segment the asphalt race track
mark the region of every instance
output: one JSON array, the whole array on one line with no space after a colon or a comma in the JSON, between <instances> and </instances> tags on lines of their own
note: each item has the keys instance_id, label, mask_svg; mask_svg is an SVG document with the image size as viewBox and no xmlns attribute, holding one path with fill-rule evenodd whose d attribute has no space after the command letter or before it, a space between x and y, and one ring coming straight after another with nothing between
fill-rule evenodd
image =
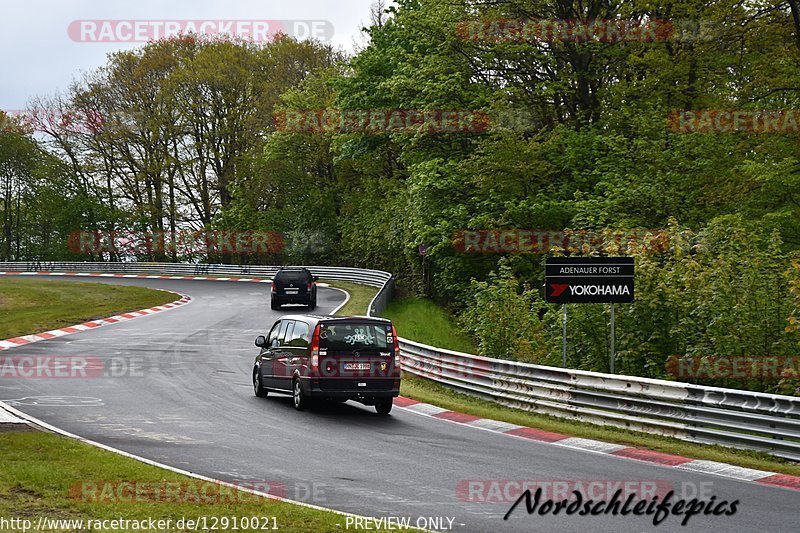
<instances>
[{"instance_id":1,"label":"asphalt race track","mask_svg":"<svg viewBox=\"0 0 800 533\"><path fill-rule=\"evenodd\" d=\"M136 285L167 289L192 296L191 304L166 312L9 350L2 356L67 355L113 359L119 375L76 379L25 379L0 377L0 399L22 411L72 433L179 468L231 482L269 483L277 495L339 510L377 517L410 517L413 525L419 517L455 517L452 528L456 531L741 531L782 532L797 531L800 505L800 492L557 447L434 419L396 408L389 417L379 418L373 409L352 402L300 413L294 410L290 397L272 394L266 400L254 397L250 377L256 351L253 342L281 313L269 310L269 284L147 279L95 279L63 277L59 280ZM655 528L650 517L588 517L527 514L522 503L506 522L502 518L513 502L494 503L468 502L458 489L471 480L617 480L650 481L688 491L687 500L696 488L720 500L741 501L734 516L694 516L685 528L672 515ZM319 288L318 312L326 312L343 303L344 295L336 290Z\"/></svg>"}]
</instances>

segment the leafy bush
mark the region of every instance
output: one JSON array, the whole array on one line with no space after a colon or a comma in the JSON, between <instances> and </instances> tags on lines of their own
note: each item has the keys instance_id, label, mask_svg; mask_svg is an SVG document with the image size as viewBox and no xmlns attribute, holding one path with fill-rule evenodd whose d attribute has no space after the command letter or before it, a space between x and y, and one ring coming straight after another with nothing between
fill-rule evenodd
<instances>
[{"instance_id":1,"label":"leafy bush","mask_svg":"<svg viewBox=\"0 0 800 533\"><path fill-rule=\"evenodd\" d=\"M669 370L670 361L685 356L741 357L794 356L800 336L795 298L800 298L797 262L786 276L789 256L780 249L782 244L777 232L765 235L738 216L725 216L714 220L701 232L681 230L674 221L665 232L666 240L656 247L649 243L633 243L627 250L636 260L636 301L631 304L617 304L616 337L616 371L625 374L674 379ZM473 295L461 319L464 328L475 336L482 355L560 366L561 319L559 306L544 304L536 279L523 281L509 268L510 261L503 260L498 274L493 274L485 281L472 281ZM604 304L568 305L568 367L607 372L609 368L609 306ZM790 373L782 381L772 378L699 378L692 381L722 386L779 392L797 388Z\"/></svg>"},{"instance_id":2,"label":"leafy bush","mask_svg":"<svg viewBox=\"0 0 800 533\"><path fill-rule=\"evenodd\" d=\"M521 284L516 278L512 277L508 267L502 266L499 274L491 273L488 281L472 281L473 296L472 304L461 317L461 321L467 331L476 337L481 354L491 357L536 363L540 363L547 357L548 349L547 333L539 315L543 305L537 291L526 285Z\"/></svg>"}]
</instances>

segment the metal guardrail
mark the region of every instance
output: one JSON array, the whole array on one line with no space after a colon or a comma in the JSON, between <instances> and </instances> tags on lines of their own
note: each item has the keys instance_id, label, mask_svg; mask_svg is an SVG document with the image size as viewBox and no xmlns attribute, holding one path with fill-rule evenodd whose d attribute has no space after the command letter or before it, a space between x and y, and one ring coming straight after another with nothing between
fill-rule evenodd
<instances>
[{"instance_id":1,"label":"metal guardrail","mask_svg":"<svg viewBox=\"0 0 800 533\"><path fill-rule=\"evenodd\" d=\"M433 380L464 393L490 400L511 407L570 419L670 436L690 441L763 451L800 462L800 397L794 397L695 385L685 383L543 366L477 356L437 348L401 338L401 350L404 371L413 375Z\"/></svg>"},{"instance_id":2,"label":"metal guardrail","mask_svg":"<svg viewBox=\"0 0 800 533\"><path fill-rule=\"evenodd\" d=\"M167 275L200 276L273 277L280 266L205 264L142 262L113 263L105 262L60 262L34 261L32 262L0 262L0 270L15 272L41 272L45 271L66 272L136 273ZM394 279L391 273L377 270L346 267L308 266L313 274L327 279L352 282L380 288L378 292L369 304L368 315L380 315L385 309L392 296L394 284Z\"/></svg>"},{"instance_id":3,"label":"metal guardrail","mask_svg":"<svg viewBox=\"0 0 800 533\"><path fill-rule=\"evenodd\" d=\"M32 262L0 262L0 271L19 272L91 272L114 273L138 273L158 275L260 277L273 277L280 266L205 264L144 262L109 263L105 262L60 262L34 261ZM313 274L328 279L353 282L381 288L373 303L379 306L378 314L388 300L375 301L383 294L391 294L392 278L391 273L375 270L346 267L308 266Z\"/></svg>"},{"instance_id":4,"label":"metal guardrail","mask_svg":"<svg viewBox=\"0 0 800 533\"><path fill-rule=\"evenodd\" d=\"M464 393L494 401L511 407L570 419L670 436L685 440L761 451L800 462L800 397L777 395L696 385L685 383L543 366L484 357L442 349L400 338L403 370L410 374L432 380ZM19 262L0 264L0 271L39 271L133 273L206 276L217 275L242 277L275 275L278 266L254 266L154 263L102 263ZM392 296L394 278L390 273L376 270L341 267L310 266L312 273L328 279L348 281L380 288L367 309L368 315L381 315Z\"/></svg>"}]
</instances>

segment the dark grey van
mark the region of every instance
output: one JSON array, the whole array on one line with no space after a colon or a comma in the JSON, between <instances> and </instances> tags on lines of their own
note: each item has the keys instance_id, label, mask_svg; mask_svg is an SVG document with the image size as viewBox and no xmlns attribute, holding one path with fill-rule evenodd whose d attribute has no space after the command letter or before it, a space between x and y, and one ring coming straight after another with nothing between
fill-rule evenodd
<instances>
[{"instance_id":1,"label":"dark grey van","mask_svg":"<svg viewBox=\"0 0 800 533\"><path fill-rule=\"evenodd\" d=\"M302 304L307 306L311 310L316 309L317 297L317 290L316 283L319 277L313 276L308 268L300 267L281 267L273 278L271 290L271 309L278 310L283 304Z\"/></svg>"}]
</instances>

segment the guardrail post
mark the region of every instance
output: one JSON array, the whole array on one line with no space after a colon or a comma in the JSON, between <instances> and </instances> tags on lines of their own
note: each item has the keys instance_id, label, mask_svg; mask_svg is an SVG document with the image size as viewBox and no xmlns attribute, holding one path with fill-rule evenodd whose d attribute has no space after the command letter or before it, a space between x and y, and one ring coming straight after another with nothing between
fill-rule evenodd
<instances>
[{"instance_id":1,"label":"guardrail post","mask_svg":"<svg viewBox=\"0 0 800 533\"><path fill-rule=\"evenodd\" d=\"M566 360L567 326L567 308L566 304L562 304L562 367L566 369Z\"/></svg>"},{"instance_id":2,"label":"guardrail post","mask_svg":"<svg viewBox=\"0 0 800 533\"><path fill-rule=\"evenodd\" d=\"M610 313L610 373L613 374L615 373L615 304L611 302Z\"/></svg>"}]
</instances>

